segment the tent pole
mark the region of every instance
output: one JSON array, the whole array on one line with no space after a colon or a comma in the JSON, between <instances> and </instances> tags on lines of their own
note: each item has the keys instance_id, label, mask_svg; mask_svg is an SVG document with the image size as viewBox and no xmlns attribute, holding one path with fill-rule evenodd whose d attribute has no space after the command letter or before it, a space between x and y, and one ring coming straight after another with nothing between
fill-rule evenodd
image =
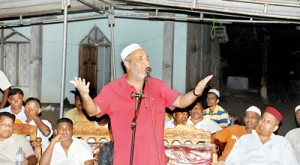
<instances>
[{"instance_id":1,"label":"tent pole","mask_svg":"<svg viewBox=\"0 0 300 165\"><path fill-rule=\"evenodd\" d=\"M115 51L114 34L114 28L115 24L114 19L114 8L112 5L111 10L111 14L108 14L108 18L110 30L111 36L111 81L112 81L116 79L116 72L115 55Z\"/></svg>"},{"instance_id":2,"label":"tent pole","mask_svg":"<svg viewBox=\"0 0 300 165\"><path fill-rule=\"evenodd\" d=\"M60 118L62 118L64 114L64 98L65 90L65 78L66 66L65 68L66 63L67 45L67 22L68 12L68 8L70 5L70 0L62 0L62 8L64 11L64 15L63 38L63 48L62 65L61 83L61 87L60 106Z\"/></svg>"}]
</instances>

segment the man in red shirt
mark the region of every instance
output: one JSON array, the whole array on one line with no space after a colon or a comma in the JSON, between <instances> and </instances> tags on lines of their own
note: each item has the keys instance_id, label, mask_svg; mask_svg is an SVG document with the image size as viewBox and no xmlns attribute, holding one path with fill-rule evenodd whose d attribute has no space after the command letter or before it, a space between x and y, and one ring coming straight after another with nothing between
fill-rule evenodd
<instances>
[{"instance_id":1,"label":"man in red shirt","mask_svg":"<svg viewBox=\"0 0 300 165\"><path fill-rule=\"evenodd\" d=\"M114 165L126 164L130 164L130 156L132 136L132 132L131 123L135 113L135 97L132 97L132 93L144 91L136 123L136 129L133 161L132 165L160 165L166 163L164 151L163 137L164 127L165 108L173 109L176 107L183 108L193 103L198 96L200 96L209 80L212 78L212 75L208 76L197 84L194 90L182 95L172 89L165 83L161 80L154 78L147 76L147 70L150 64L146 51L139 44L130 44L121 51L121 56L127 73L120 78L114 81L109 83L103 87L99 95L93 101L89 94L89 82L85 83L85 79L77 78L71 81L79 91L81 95L84 108L91 117L95 115L99 117L107 113L110 117L114 141ZM146 82L145 80L146 75L148 78Z\"/></svg>"}]
</instances>

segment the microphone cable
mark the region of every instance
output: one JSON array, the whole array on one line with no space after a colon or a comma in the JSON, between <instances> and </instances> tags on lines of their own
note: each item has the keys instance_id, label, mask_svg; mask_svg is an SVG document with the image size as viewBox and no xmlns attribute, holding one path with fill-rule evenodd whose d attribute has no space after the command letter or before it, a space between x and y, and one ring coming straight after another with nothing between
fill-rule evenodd
<instances>
[{"instance_id":1,"label":"microphone cable","mask_svg":"<svg viewBox=\"0 0 300 165\"><path fill-rule=\"evenodd\" d=\"M150 84L148 80L147 82L147 85L148 95L151 113L152 122L152 126L154 134L155 141L157 153L159 164L160 165L162 165L160 151L159 153L160 149L158 147L157 132L156 133L155 122L154 111L152 106L152 102L150 90L151 82Z\"/></svg>"}]
</instances>

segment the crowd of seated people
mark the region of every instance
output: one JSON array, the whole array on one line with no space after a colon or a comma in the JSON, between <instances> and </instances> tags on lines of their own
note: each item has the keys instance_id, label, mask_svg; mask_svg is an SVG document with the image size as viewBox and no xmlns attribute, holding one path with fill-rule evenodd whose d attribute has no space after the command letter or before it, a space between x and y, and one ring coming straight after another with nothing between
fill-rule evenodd
<instances>
[{"instance_id":1,"label":"crowd of seated people","mask_svg":"<svg viewBox=\"0 0 300 165\"><path fill-rule=\"evenodd\" d=\"M46 120L41 120L39 116L42 113L40 100L37 98L32 97L28 98L25 102L25 107L23 106L24 98L24 94L22 90L18 88L11 88L9 92L8 97L8 101L10 104L10 106L0 110L0 112L7 112L11 113L15 115L17 120L21 121L23 123L27 123L31 125L36 125L38 129L37 130L37 136L41 138L42 138L42 146L43 152L49 142L49 139L52 135L52 127L50 122Z\"/></svg>"},{"instance_id":2,"label":"crowd of seated people","mask_svg":"<svg viewBox=\"0 0 300 165\"><path fill-rule=\"evenodd\" d=\"M230 123L227 110L218 105L220 95L219 91L215 89L210 89L205 99L207 108L203 111L203 106L199 100L198 100L188 108L190 116L185 124L190 124L199 129L210 131L212 136L212 140L217 144L221 143L224 144L224 149L220 148L221 151L218 160L218 165L226 164L230 165L257 164L291 164L298 165L300 158L300 142L299 137L300 133L300 129L296 128L288 132L284 138L281 136L274 134L283 118L280 112L275 107L266 107L263 115L261 116L262 112L257 106L251 106L246 109L243 123L245 125L241 125ZM215 130L209 130L199 121L203 121L203 119L209 120L219 124L222 128ZM296 106L295 110L296 120L300 126L300 106ZM166 124L171 122L169 120Z\"/></svg>"},{"instance_id":3,"label":"crowd of seated people","mask_svg":"<svg viewBox=\"0 0 300 165\"><path fill-rule=\"evenodd\" d=\"M9 90L8 98L9 106L0 110L0 153L0 163L14 163L17 150L22 146L25 156L24 160L25 164L57 164L83 164L87 165L97 163L100 165L112 165L114 152L113 146L113 138L111 135L111 141L102 146L100 149L97 162L94 161L92 150L87 142L73 137L73 124L79 121L93 122L96 126L102 126L109 129L109 132L112 133L108 117L98 122L91 121L82 108L80 94L74 91L75 96L74 109L68 111L65 116L57 121L54 132L49 121L40 118L41 110L41 103L38 98L30 97L24 103L24 94L22 90L18 88L13 88ZM198 129L211 132L212 142L219 141L225 144L225 148L221 150L218 160L218 165L227 164L232 165L238 164L300 164L300 142L299 138L300 132L300 128L296 128L290 131L286 134L285 138L274 133L278 128L283 119L281 114L275 107L266 107L263 114L258 107L252 106L246 109L244 119L244 125L239 125L231 124L229 118L228 111L223 108L219 105L220 94L218 90L214 89L208 91L205 101L207 109L201 101L197 100L190 106L184 109L176 109L172 111L172 119L165 122L165 129L173 128L180 124L183 125L191 125ZM13 127L15 120L19 120L24 123L37 126L37 136L42 138L42 145L43 153L39 161L34 153L28 140L22 136L13 134ZM296 106L295 111L296 120L300 126L300 106Z\"/></svg>"},{"instance_id":4,"label":"crowd of seated people","mask_svg":"<svg viewBox=\"0 0 300 165\"><path fill-rule=\"evenodd\" d=\"M282 136L276 135L274 133L279 127L280 122L283 120L283 117L279 111L273 107L266 107L264 112L259 121L255 131L253 131L240 137L235 143L231 151L225 160L225 164L233 165L248 164L268 164L297 165L298 163L295 152L291 144L287 139Z\"/></svg>"},{"instance_id":5,"label":"crowd of seated people","mask_svg":"<svg viewBox=\"0 0 300 165\"><path fill-rule=\"evenodd\" d=\"M15 160L16 152L21 145L25 154L24 164L36 164L37 158L33 159L34 152L33 150L34 146L29 143L29 136L26 137L20 135L13 134L12 130L15 120L21 123L37 126L37 131L36 136L41 138L42 147L42 156L38 164L48 164L52 161L50 164L94 164L94 161L81 161L89 155L93 155L91 149L87 142L76 138L72 138L73 133L71 127L73 128L73 120L75 124L77 121L90 122L97 126L107 128L108 126L108 117L100 118L104 120L90 121L88 116L84 115L81 104L80 96L78 92L74 92L75 96L75 108L66 112L66 118L59 119L56 124L56 128L54 129L55 135L53 135L53 131L51 123L47 120L40 118L42 112L40 99L33 97L29 97L24 103L24 92L19 88L10 88L8 95L9 106L6 107L0 110L0 112L4 117L1 118L12 118L4 121L0 126L5 131L2 131L8 135L1 137L0 142L1 153L5 153L6 149L5 148L9 146L13 146L13 149L6 153L11 155L9 157L0 153L0 164L5 163L11 164ZM112 164L112 159L111 157L107 164L107 165ZM10 144L17 139L18 143ZM113 152L109 154L113 156ZM93 156L89 160L93 160ZM81 155L83 158L79 159ZM53 156L57 156L52 159ZM58 154L55 155L56 151ZM103 162L104 158L101 159ZM21 138L24 137L25 140ZM111 147L112 145L107 145ZM66 154L61 155L62 153Z\"/></svg>"}]
</instances>

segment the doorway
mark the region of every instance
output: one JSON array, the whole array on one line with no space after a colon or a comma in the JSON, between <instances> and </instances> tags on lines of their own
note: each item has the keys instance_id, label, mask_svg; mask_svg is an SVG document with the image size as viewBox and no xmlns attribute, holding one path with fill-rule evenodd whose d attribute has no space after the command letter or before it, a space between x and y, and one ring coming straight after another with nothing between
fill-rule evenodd
<instances>
[{"instance_id":1,"label":"doorway","mask_svg":"<svg viewBox=\"0 0 300 165\"><path fill-rule=\"evenodd\" d=\"M111 69L111 43L101 30L95 25L90 31L83 39L80 44L79 61L79 76L86 79L87 82L90 82L90 95L92 98L96 97L104 85L110 81Z\"/></svg>"}]
</instances>

